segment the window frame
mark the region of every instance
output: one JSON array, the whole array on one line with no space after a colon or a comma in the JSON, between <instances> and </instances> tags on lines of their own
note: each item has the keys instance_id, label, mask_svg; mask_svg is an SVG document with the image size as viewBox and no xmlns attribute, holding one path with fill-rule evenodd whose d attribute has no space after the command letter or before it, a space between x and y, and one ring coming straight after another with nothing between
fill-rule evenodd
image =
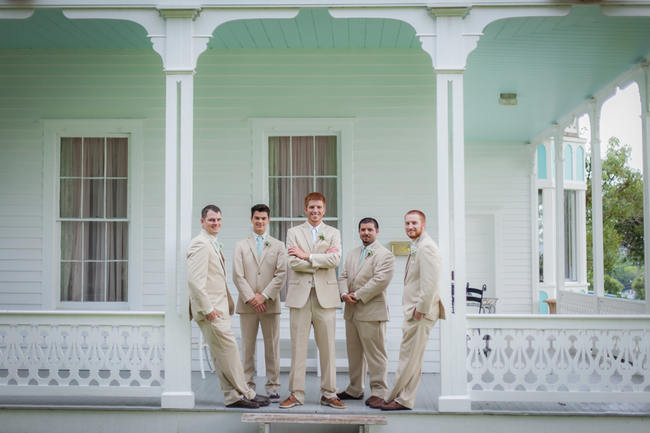
<instances>
[{"instance_id":1,"label":"window frame","mask_svg":"<svg viewBox=\"0 0 650 433\"><path fill-rule=\"evenodd\" d=\"M44 181L43 216L43 266L44 272L43 283L44 307L51 309L74 310L128 310L140 309L142 304L142 268L141 264L142 258L141 230L142 216L142 159L143 125L141 120L133 119L68 119L64 120L43 120L44 171L43 176ZM119 302L61 301L60 272L60 236L61 222L59 216L59 203L60 138L65 137L85 137L127 136L129 141L128 152L128 187L127 219L129 223L128 244L128 260L127 301Z\"/></svg>"},{"instance_id":2,"label":"window frame","mask_svg":"<svg viewBox=\"0 0 650 433\"><path fill-rule=\"evenodd\" d=\"M337 136L337 187L339 208L338 213L338 228L341 233L344 254L354 243L354 237L355 233L353 221L353 190L354 184L353 169L353 143L354 119L350 118L257 118L249 120L251 135L253 160L252 169L252 203L268 203L269 198L268 185L269 174L268 169L268 138L272 136L302 136L333 135Z\"/></svg>"}]
</instances>

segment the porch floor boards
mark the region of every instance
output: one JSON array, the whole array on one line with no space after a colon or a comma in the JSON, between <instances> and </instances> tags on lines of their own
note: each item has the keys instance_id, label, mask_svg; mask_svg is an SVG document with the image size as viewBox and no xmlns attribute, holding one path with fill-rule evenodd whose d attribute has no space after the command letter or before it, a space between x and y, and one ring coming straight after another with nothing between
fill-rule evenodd
<instances>
[{"instance_id":1,"label":"porch floor boards","mask_svg":"<svg viewBox=\"0 0 650 433\"><path fill-rule=\"evenodd\" d=\"M639 403L595 403L553 402L508 402L490 401L472 403L472 412L476 414L507 414L520 415L527 414L550 415L617 415L646 416L650 415L650 401ZM0 395L0 408L39 408L68 409L135 410L160 410L160 398L88 397L16 397ZM320 380L315 373L308 373L306 380L306 401L304 405L284 410L279 408L277 402L253 412L311 413L326 414L386 414L386 412L368 408L363 400L346 400L347 409L343 410L320 405ZM225 408L218 378L214 373L206 372L206 378L202 379L199 372L192 372L192 388L195 394L195 407L188 411L207 411L250 412L250 410L232 409ZM400 412L404 414L437 414L440 391L440 374L424 374L417 394L416 405L413 411ZM280 401L288 396L288 373L281 373ZM337 378L337 387L340 392L348 385L348 373L338 373ZM258 392L264 393L264 377L260 377L256 380ZM390 387L394 380L393 374L389 374L388 382ZM366 394L364 399L370 395Z\"/></svg>"}]
</instances>

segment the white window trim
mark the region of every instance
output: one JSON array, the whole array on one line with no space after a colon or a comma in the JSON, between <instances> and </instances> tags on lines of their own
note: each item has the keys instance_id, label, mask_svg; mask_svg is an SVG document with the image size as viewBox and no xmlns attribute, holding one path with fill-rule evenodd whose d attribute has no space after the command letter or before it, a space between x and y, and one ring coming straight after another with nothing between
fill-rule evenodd
<instances>
[{"instance_id":1,"label":"white window trim","mask_svg":"<svg viewBox=\"0 0 650 433\"><path fill-rule=\"evenodd\" d=\"M268 189L268 136L333 135L338 136L338 156L337 167L339 175L338 192L340 206L338 215L344 253L354 244L354 240L357 233L353 221L353 190L354 186L353 171L353 147L354 119L350 118L252 118L249 122L251 132L252 148L252 203L268 203L269 198Z\"/></svg>"},{"instance_id":2,"label":"white window trim","mask_svg":"<svg viewBox=\"0 0 650 433\"><path fill-rule=\"evenodd\" d=\"M126 309L137 310L142 308L142 235L142 168L143 120L131 119L57 119L55 120L42 120L44 157L43 182L43 281L42 286L44 309L99 310L122 310ZM62 136L106 136L113 134L129 135L129 168L128 173L129 191L128 216L130 224L129 228L128 275L128 302L61 302L60 297L60 226L57 222L58 202L58 184L59 156L58 145Z\"/></svg>"}]
</instances>

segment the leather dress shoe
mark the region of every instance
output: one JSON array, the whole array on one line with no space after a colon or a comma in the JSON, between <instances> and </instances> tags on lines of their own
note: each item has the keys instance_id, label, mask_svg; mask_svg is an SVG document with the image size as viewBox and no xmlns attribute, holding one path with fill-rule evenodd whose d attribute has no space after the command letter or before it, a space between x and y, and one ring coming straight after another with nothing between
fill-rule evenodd
<instances>
[{"instance_id":1,"label":"leather dress shoe","mask_svg":"<svg viewBox=\"0 0 650 433\"><path fill-rule=\"evenodd\" d=\"M245 398L242 398L242 399L230 404L226 405L226 407L231 408L255 409L257 409L261 406L256 402Z\"/></svg>"},{"instance_id":2,"label":"leather dress shoe","mask_svg":"<svg viewBox=\"0 0 650 433\"><path fill-rule=\"evenodd\" d=\"M381 405L385 404L385 401L381 398L377 396L370 396L365 402L366 405L372 408L376 408L377 409L381 407Z\"/></svg>"},{"instance_id":3,"label":"leather dress shoe","mask_svg":"<svg viewBox=\"0 0 650 433\"><path fill-rule=\"evenodd\" d=\"M264 406L268 406L270 403L270 399L267 397L266 396L257 394L252 400L254 402L259 403L257 404L261 407Z\"/></svg>"},{"instance_id":4,"label":"leather dress shoe","mask_svg":"<svg viewBox=\"0 0 650 433\"><path fill-rule=\"evenodd\" d=\"M296 406L301 405L303 404L299 402L294 395L290 395L290 396L279 404L279 408L286 409Z\"/></svg>"},{"instance_id":5,"label":"leather dress shoe","mask_svg":"<svg viewBox=\"0 0 650 433\"><path fill-rule=\"evenodd\" d=\"M360 396L356 397L353 396L349 394L345 391L339 393L337 393L337 397L341 400L359 400L363 398L363 392Z\"/></svg>"},{"instance_id":6,"label":"leather dress shoe","mask_svg":"<svg viewBox=\"0 0 650 433\"><path fill-rule=\"evenodd\" d=\"M275 401L279 400L280 397L278 393L276 392L270 392L268 396L271 401Z\"/></svg>"},{"instance_id":7,"label":"leather dress shoe","mask_svg":"<svg viewBox=\"0 0 650 433\"><path fill-rule=\"evenodd\" d=\"M392 402L385 403L381 405L380 409L383 411L388 411L407 410L411 410L411 409L404 406L394 400L390 401Z\"/></svg>"}]
</instances>

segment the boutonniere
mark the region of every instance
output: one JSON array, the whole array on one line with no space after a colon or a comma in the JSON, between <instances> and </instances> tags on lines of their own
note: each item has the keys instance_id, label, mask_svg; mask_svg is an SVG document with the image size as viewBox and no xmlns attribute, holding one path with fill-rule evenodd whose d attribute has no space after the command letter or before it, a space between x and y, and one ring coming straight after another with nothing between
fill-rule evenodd
<instances>
[{"instance_id":1,"label":"boutonniere","mask_svg":"<svg viewBox=\"0 0 650 433\"><path fill-rule=\"evenodd\" d=\"M218 249L221 250L223 250L224 246L222 243L219 243L218 245Z\"/></svg>"},{"instance_id":2,"label":"boutonniere","mask_svg":"<svg viewBox=\"0 0 650 433\"><path fill-rule=\"evenodd\" d=\"M323 234L319 234L318 237L319 240L324 241L325 239L325 235Z\"/></svg>"},{"instance_id":3,"label":"boutonniere","mask_svg":"<svg viewBox=\"0 0 650 433\"><path fill-rule=\"evenodd\" d=\"M265 248L266 247L270 247L271 245L271 244L267 239L264 243Z\"/></svg>"},{"instance_id":4,"label":"boutonniere","mask_svg":"<svg viewBox=\"0 0 650 433\"><path fill-rule=\"evenodd\" d=\"M370 249L366 251L366 257L370 257L374 255L374 250Z\"/></svg>"}]
</instances>

